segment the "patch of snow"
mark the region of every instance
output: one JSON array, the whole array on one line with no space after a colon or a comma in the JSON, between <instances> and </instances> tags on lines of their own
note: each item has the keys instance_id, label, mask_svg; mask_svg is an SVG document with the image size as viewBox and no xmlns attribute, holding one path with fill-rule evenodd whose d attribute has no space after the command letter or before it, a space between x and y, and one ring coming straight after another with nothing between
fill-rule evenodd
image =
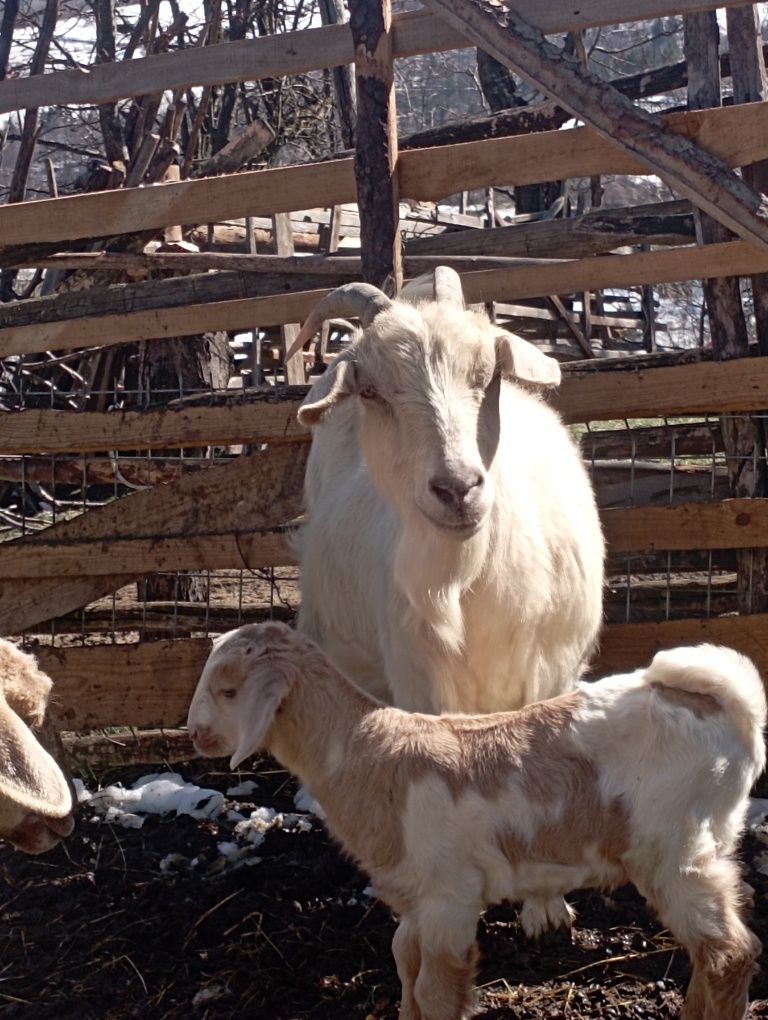
<instances>
[{"instance_id":1,"label":"patch of snow","mask_svg":"<svg viewBox=\"0 0 768 1020\"><path fill-rule=\"evenodd\" d=\"M110 822L138 828L144 821L138 817L142 814L167 815L174 811L177 816L188 815L196 819L215 818L224 811L224 796L220 792L201 788L184 780L178 773L150 774L140 778L129 788L114 784L92 793L81 784L77 791L78 801L87 803L100 815Z\"/></svg>"},{"instance_id":2,"label":"patch of snow","mask_svg":"<svg viewBox=\"0 0 768 1020\"><path fill-rule=\"evenodd\" d=\"M312 814L321 819L324 820L326 816L321 806L307 789L302 786L298 790L294 797L294 804L300 811Z\"/></svg>"},{"instance_id":3,"label":"patch of snow","mask_svg":"<svg viewBox=\"0 0 768 1020\"><path fill-rule=\"evenodd\" d=\"M768 799L750 798L746 819L747 826L751 831L760 828L765 822L768 815Z\"/></svg>"},{"instance_id":4,"label":"patch of snow","mask_svg":"<svg viewBox=\"0 0 768 1020\"><path fill-rule=\"evenodd\" d=\"M764 875L768 875L768 853L764 853L755 857L753 861L753 866L755 870Z\"/></svg>"},{"instance_id":5,"label":"patch of snow","mask_svg":"<svg viewBox=\"0 0 768 1020\"><path fill-rule=\"evenodd\" d=\"M180 867L189 863L188 858L179 853L170 853L160 860L159 866L159 870L165 874L173 872Z\"/></svg>"},{"instance_id":6,"label":"patch of snow","mask_svg":"<svg viewBox=\"0 0 768 1020\"><path fill-rule=\"evenodd\" d=\"M202 988L196 993L192 1000L192 1007L200 1006L219 998L224 994L226 990L224 986L217 984L213 984Z\"/></svg>"},{"instance_id":7,"label":"patch of snow","mask_svg":"<svg viewBox=\"0 0 768 1020\"><path fill-rule=\"evenodd\" d=\"M251 780L247 780L235 786L228 788L226 792L228 796L246 796L254 792L258 788L257 783Z\"/></svg>"}]
</instances>

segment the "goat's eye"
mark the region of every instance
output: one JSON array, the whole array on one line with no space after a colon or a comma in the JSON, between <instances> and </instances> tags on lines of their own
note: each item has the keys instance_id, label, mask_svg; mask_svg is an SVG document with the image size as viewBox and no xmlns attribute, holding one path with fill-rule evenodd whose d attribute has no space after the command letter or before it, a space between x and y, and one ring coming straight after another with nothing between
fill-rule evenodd
<instances>
[{"instance_id":1,"label":"goat's eye","mask_svg":"<svg viewBox=\"0 0 768 1020\"><path fill-rule=\"evenodd\" d=\"M221 696L227 699L233 699L236 695L236 690L232 689L223 689L219 692Z\"/></svg>"},{"instance_id":2,"label":"goat's eye","mask_svg":"<svg viewBox=\"0 0 768 1020\"><path fill-rule=\"evenodd\" d=\"M362 399L367 400L373 400L380 399L380 395L378 393L372 386L367 386L360 389L359 394Z\"/></svg>"}]
</instances>

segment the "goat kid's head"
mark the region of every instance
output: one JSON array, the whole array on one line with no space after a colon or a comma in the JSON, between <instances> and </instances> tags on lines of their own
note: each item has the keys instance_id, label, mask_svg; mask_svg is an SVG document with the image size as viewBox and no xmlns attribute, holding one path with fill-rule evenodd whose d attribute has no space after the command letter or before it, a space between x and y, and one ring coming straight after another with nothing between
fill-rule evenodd
<instances>
[{"instance_id":1,"label":"goat kid's head","mask_svg":"<svg viewBox=\"0 0 768 1020\"><path fill-rule=\"evenodd\" d=\"M559 365L522 339L492 326L484 314L464 310L459 278L451 269L435 275L434 300L408 303L424 296L418 280L407 300L392 301L370 285L354 284L339 288L318 304L293 347L297 349L323 319L343 313L359 317L364 328L314 385L299 410L299 421L313 426L345 399L354 398L360 403L362 444L371 478L404 518L414 515L462 541L480 528L494 500L493 485L489 470L499 441L499 389L502 379L539 386L556 385L560 379Z\"/></svg>"},{"instance_id":2,"label":"goat kid's head","mask_svg":"<svg viewBox=\"0 0 768 1020\"><path fill-rule=\"evenodd\" d=\"M249 624L216 638L190 704L187 722L191 738L197 751L205 757L231 756L229 766L233 769L265 745L276 714L299 675L294 659L296 650L303 647L303 639L284 624L270 622L262 624Z\"/></svg>"},{"instance_id":3,"label":"goat kid's head","mask_svg":"<svg viewBox=\"0 0 768 1020\"><path fill-rule=\"evenodd\" d=\"M16 849L32 854L40 854L49 850L70 834L74 826L71 792L67 781L55 759L43 743L53 744L53 728L46 716L52 682L39 669L33 657L20 651L7 641L0 640L0 838L10 842Z\"/></svg>"}]
</instances>

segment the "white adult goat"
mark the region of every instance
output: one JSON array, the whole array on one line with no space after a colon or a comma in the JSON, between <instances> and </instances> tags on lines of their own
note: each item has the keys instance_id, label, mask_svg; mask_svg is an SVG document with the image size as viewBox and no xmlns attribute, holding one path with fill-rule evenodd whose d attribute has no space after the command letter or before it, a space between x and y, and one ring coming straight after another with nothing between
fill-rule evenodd
<instances>
[{"instance_id":1,"label":"white adult goat","mask_svg":"<svg viewBox=\"0 0 768 1020\"><path fill-rule=\"evenodd\" d=\"M531 390L559 384L559 364L522 339L491 324L485 314L464 310L458 274L445 268L435 271L435 300L414 304L391 300L370 285L352 284L337 289L316 306L293 347L297 350L324 319L339 315L358 316L364 327L314 384L299 411L299 421L314 428L306 481L307 522L296 541L303 579L299 629L317 641L338 666L374 695L409 710L482 712L513 708L569 690L592 650L602 617L603 542L592 490L579 455L561 419ZM423 294L423 280L414 289L416 299Z\"/></svg>"},{"instance_id":2,"label":"white adult goat","mask_svg":"<svg viewBox=\"0 0 768 1020\"><path fill-rule=\"evenodd\" d=\"M649 668L579 686L571 693L512 712L481 716L427 716L385 707L346 680L312 642L279 623L244 626L216 641L191 703L188 724L198 750L205 755L231 755L231 768L263 747L316 793L332 834L373 879L379 895L400 917L393 948L402 985L400 1020L462 1020L469 1015L478 917L484 906L504 899L525 900L520 919L528 932L571 920L561 896L584 885L611 888L632 881L692 957L693 973L683 1012L685 1020L744 1020L749 982L760 944L741 921L743 886L732 854L743 826L750 787L764 767L766 705L762 682L750 660L730 649L706 645L657 653Z\"/></svg>"},{"instance_id":3,"label":"white adult goat","mask_svg":"<svg viewBox=\"0 0 768 1020\"><path fill-rule=\"evenodd\" d=\"M44 724L52 682L38 667L34 657L21 651L8 641L0 639L0 838L11 843L18 849L31 854L43 853L58 843L73 830L72 801L69 786L58 764L33 733L32 728L39 730Z\"/></svg>"}]
</instances>

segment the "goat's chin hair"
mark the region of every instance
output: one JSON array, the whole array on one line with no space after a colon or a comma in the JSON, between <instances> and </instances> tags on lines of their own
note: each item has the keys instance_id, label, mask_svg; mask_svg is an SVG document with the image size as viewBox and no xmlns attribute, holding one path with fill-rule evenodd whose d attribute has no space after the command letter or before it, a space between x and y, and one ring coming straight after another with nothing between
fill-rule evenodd
<instances>
[{"instance_id":1,"label":"goat's chin hair","mask_svg":"<svg viewBox=\"0 0 768 1020\"><path fill-rule=\"evenodd\" d=\"M395 583L413 608L432 629L437 640L451 653L462 653L464 642L464 619L461 604L462 595L472 586L483 570L488 546L486 528L482 527L476 534L461 542L456 542L452 536L443 534L423 517L418 510L404 521L394 563Z\"/></svg>"}]
</instances>

